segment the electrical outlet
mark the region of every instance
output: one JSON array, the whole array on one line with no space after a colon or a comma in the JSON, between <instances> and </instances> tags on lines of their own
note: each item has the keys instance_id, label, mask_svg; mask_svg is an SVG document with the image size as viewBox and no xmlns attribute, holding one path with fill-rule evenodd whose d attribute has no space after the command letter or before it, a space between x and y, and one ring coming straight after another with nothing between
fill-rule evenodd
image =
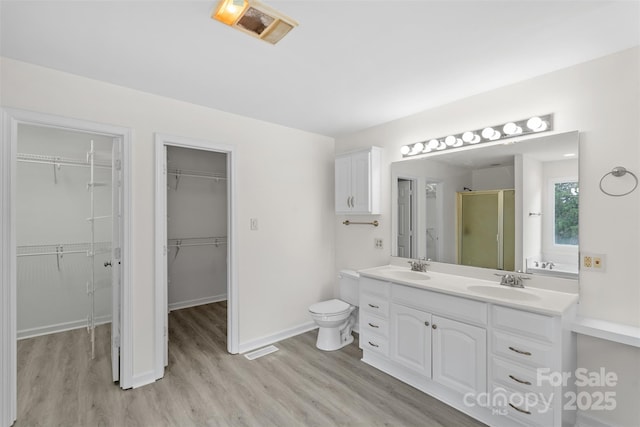
<instances>
[{"instance_id":1,"label":"electrical outlet","mask_svg":"<svg viewBox=\"0 0 640 427\"><path fill-rule=\"evenodd\" d=\"M251 218L250 221L250 230L254 231L258 230L258 219L256 218Z\"/></svg>"},{"instance_id":2,"label":"electrical outlet","mask_svg":"<svg viewBox=\"0 0 640 427\"><path fill-rule=\"evenodd\" d=\"M383 239L381 238L375 238L374 241L374 247L377 249L383 249Z\"/></svg>"},{"instance_id":3,"label":"electrical outlet","mask_svg":"<svg viewBox=\"0 0 640 427\"><path fill-rule=\"evenodd\" d=\"M605 272L606 254L585 253L581 253L581 269L586 271Z\"/></svg>"}]
</instances>

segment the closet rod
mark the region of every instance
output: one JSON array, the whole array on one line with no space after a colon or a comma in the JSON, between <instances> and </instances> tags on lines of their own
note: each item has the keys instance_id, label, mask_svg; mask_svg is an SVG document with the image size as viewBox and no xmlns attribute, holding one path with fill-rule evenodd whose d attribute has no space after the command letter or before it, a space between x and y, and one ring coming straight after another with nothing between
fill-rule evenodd
<instances>
[{"instance_id":1,"label":"closet rod","mask_svg":"<svg viewBox=\"0 0 640 427\"><path fill-rule=\"evenodd\" d=\"M167 172L169 175L173 175L183 177L192 177L209 179L222 180L226 180L227 178L225 174L219 173L202 172L196 171L170 170Z\"/></svg>"},{"instance_id":2,"label":"closet rod","mask_svg":"<svg viewBox=\"0 0 640 427\"><path fill-rule=\"evenodd\" d=\"M69 254L82 253L86 254L87 252L88 251L84 251L80 250L82 251L70 251L50 252L30 253L17 254L16 256L18 257L33 256L56 255L64 255Z\"/></svg>"},{"instance_id":3,"label":"closet rod","mask_svg":"<svg viewBox=\"0 0 640 427\"><path fill-rule=\"evenodd\" d=\"M227 243L226 241L218 241L220 242L204 243L199 243L185 244L181 244L167 245L167 247L177 247L198 246L216 246L223 245Z\"/></svg>"},{"instance_id":4,"label":"closet rod","mask_svg":"<svg viewBox=\"0 0 640 427\"><path fill-rule=\"evenodd\" d=\"M62 157L38 155L22 153L18 153L16 157L18 162L28 163L45 164L59 166L91 167L90 163L84 160L74 159ZM95 167L102 168L111 169L111 164L106 162L100 163L96 162Z\"/></svg>"}]
</instances>

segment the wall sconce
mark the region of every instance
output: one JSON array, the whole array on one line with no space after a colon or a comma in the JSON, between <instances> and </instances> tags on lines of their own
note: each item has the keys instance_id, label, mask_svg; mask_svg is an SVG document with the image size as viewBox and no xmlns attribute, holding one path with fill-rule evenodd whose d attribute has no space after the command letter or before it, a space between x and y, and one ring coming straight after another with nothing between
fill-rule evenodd
<instances>
[{"instance_id":1,"label":"wall sconce","mask_svg":"<svg viewBox=\"0 0 640 427\"><path fill-rule=\"evenodd\" d=\"M409 157L429 153L433 151L439 151L488 142L496 141L513 137L553 130L553 113L541 116L536 116L526 119L483 128L458 134L449 135L445 137L435 138L430 140L402 146L400 150L403 157Z\"/></svg>"}]
</instances>

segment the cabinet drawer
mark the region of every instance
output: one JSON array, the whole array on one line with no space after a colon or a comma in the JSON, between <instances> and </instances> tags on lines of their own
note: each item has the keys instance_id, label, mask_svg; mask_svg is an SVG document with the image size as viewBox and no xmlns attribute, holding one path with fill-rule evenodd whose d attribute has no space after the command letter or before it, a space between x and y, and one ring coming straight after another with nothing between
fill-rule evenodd
<instances>
[{"instance_id":1,"label":"cabinet drawer","mask_svg":"<svg viewBox=\"0 0 640 427\"><path fill-rule=\"evenodd\" d=\"M487 303L430 291L401 285L394 284L391 291L393 300L408 306L457 319L483 325L487 325Z\"/></svg>"},{"instance_id":2,"label":"cabinet drawer","mask_svg":"<svg viewBox=\"0 0 640 427\"><path fill-rule=\"evenodd\" d=\"M387 319L389 315L389 303L388 299L383 298L379 296L373 295L367 293L361 292L360 295L360 301L361 315L363 315L367 312L372 313L383 318Z\"/></svg>"},{"instance_id":3,"label":"cabinet drawer","mask_svg":"<svg viewBox=\"0 0 640 427\"><path fill-rule=\"evenodd\" d=\"M389 349L388 340L385 338L383 338L378 335L363 331L360 335L360 345L363 350L371 350L389 357Z\"/></svg>"},{"instance_id":4,"label":"cabinet drawer","mask_svg":"<svg viewBox=\"0 0 640 427\"><path fill-rule=\"evenodd\" d=\"M538 382L537 368L531 367L528 368L494 356L491 363L492 381L495 383L500 383L509 387L517 389L524 392L542 393L546 399L553 394L554 389L548 381Z\"/></svg>"},{"instance_id":5,"label":"cabinet drawer","mask_svg":"<svg viewBox=\"0 0 640 427\"><path fill-rule=\"evenodd\" d=\"M359 280L359 284L361 292L365 292L378 295L383 297L388 298L390 294L390 289L391 283L384 281L361 276Z\"/></svg>"},{"instance_id":6,"label":"cabinet drawer","mask_svg":"<svg viewBox=\"0 0 640 427\"><path fill-rule=\"evenodd\" d=\"M548 396L545 396L544 401L535 395L531 395L494 383L492 386L492 401L499 404L499 406L494 406L494 410L514 421L514 425L547 427L557 425L554 421L555 413L552 402L548 407Z\"/></svg>"},{"instance_id":7,"label":"cabinet drawer","mask_svg":"<svg viewBox=\"0 0 640 427\"><path fill-rule=\"evenodd\" d=\"M374 333L381 336L381 337L388 338L389 327L388 324L388 320L378 317L366 312L362 312L360 318L360 329L361 333L367 332Z\"/></svg>"},{"instance_id":8,"label":"cabinet drawer","mask_svg":"<svg viewBox=\"0 0 640 427\"><path fill-rule=\"evenodd\" d=\"M492 308L492 322L493 326L513 333L525 335L538 339L553 342L555 338L555 319L552 317L525 311L494 305Z\"/></svg>"},{"instance_id":9,"label":"cabinet drawer","mask_svg":"<svg viewBox=\"0 0 640 427\"><path fill-rule=\"evenodd\" d=\"M536 342L529 339L496 331L492 331L492 339L493 353L497 355L535 367L548 367L553 369L556 364L554 364L554 350L552 346Z\"/></svg>"}]
</instances>

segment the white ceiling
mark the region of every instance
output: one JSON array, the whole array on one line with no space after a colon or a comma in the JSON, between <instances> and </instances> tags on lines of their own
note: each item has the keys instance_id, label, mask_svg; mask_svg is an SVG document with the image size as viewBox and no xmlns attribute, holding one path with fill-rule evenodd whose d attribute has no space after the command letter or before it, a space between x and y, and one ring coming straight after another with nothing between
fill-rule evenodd
<instances>
[{"instance_id":1,"label":"white ceiling","mask_svg":"<svg viewBox=\"0 0 640 427\"><path fill-rule=\"evenodd\" d=\"M321 0L265 1L301 24L275 46L248 36L209 18L217 1L1 1L1 5L0 54L8 57L262 120L330 136L353 132L465 97L593 59L640 44L640 1L547 1L427 0L397 1Z\"/></svg>"}]
</instances>

